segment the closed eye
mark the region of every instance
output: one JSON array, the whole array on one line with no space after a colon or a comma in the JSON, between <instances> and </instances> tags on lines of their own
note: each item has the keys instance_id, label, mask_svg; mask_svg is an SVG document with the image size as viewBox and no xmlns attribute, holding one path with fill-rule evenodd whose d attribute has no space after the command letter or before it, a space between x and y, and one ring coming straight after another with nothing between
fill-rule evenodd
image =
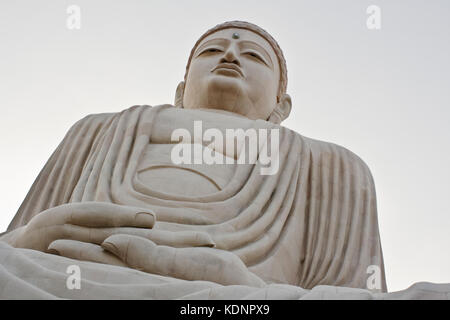
<instances>
[{"instance_id":1,"label":"closed eye","mask_svg":"<svg viewBox=\"0 0 450 320\"><path fill-rule=\"evenodd\" d=\"M199 55L201 55L205 53L218 53L223 51L217 48L210 48L208 49L207 49L201 52Z\"/></svg>"},{"instance_id":2,"label":"closed eye","mask_svg":"<svg viewBox=\"0 0 450 320\"><path fill-rule=\"evenodd\" d=\"M243 53L252 57L262 62L267 65L267 64L263 58L261 56L254 52L251 51Z\"/></svg>"}]
</instances>

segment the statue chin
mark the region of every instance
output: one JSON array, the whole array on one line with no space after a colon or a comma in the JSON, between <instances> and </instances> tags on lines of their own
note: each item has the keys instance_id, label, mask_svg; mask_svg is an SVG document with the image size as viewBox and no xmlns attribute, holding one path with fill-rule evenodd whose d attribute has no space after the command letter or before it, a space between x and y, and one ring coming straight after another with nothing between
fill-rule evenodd
<instances>
[{"instance_id":1,"label":"statue chin","mask_svg":"<svg viewBox=\"0 0 450 320\"><path fill-rule=\"evenodd\" d=\"M238 102L246 97L245 90L245 83L239 78L219 74L221 75L213 75L208 81L208 85L207 89L208 95L207 102L208 100L208 107L218 109L235 112L234 109L239 105L243 104Z\"/></svg>"}]
</instances>

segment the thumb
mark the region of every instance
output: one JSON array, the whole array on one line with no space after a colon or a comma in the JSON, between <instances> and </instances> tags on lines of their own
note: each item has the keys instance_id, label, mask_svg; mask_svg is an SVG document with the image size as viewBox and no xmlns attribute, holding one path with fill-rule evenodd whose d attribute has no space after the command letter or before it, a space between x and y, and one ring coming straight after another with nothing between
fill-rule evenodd
<instances>
[{"instance_id":1,"label":"thumb","mask_svg":"<svg viewBox=\"0 0 450 320\"><path fill-rule=\"evenodd\" d=\"M140 270L147 270L151 262L149 260L157 246L153 241L142 237L124 234L116 234L105 239L101 246L105 250L116 256L130 267Z\"/></svg>"},{"instance_id":2,"label":"thumb","mask_svg":"<svg viewBox=\"0 0 450 320\"><path fill-rule=\"evenodd\" d=\"M211 248L200 247L182 248L177 248L161 245L157 245L152 241L142 237L124 234L117 234L109 237L102 243L101 247L119 258L130 267L144 272L177 278L187 280L201 280L210 281L226 285L247 285L261 287L265 285L264 281L249 271L243 262L236 256L230 252Z\"/></svg>"}]
</instances>

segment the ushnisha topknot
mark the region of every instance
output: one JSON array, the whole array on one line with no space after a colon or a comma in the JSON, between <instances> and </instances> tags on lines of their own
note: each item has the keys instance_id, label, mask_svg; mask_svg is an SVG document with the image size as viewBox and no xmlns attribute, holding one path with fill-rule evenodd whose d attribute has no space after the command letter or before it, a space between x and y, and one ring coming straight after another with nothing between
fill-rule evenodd
<instances>
[{"instance_id":1,"label":"ushnisha topknot","mask_svg":"<svg viewBox=\"0 0 450 320\"><path fill-rule=\"evenodd\" d=\"M242 21L229 21L219 24L205 32L197 41L191 51L186 68L184 79L185 83L186 82L189 69L193 55L196 49L203 39L211 34L220 30L231 28L236 28L249 30L254 32L262 37L270 44L278 58L280 69L280 77L278 93L278 99L282 97L282 95L286 93L287 85L287 68L285 59L282 51L279 45L275 39L266 31L260 27L254 24L248 22Z\"/></svg>"}]
</instances>

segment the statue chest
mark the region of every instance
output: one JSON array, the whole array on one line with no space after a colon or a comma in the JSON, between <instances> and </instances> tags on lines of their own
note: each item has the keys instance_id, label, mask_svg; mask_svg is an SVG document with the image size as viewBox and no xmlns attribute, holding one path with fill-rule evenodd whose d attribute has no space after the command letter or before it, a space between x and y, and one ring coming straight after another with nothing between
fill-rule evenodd
<instances>
[{"instance_id":1,"label":"statue chest","mask_svg":"<svg viewBox=\"0 0 450 320\"><path fill-rule=\"evenodd\" d=\"M215 193L220 191L229 183L235 172L236 168L236 164L211 164L201 163L197 164L191 163L187 163L175 164L172 153L175 144L151 143L146 148L143 153L138 166L137 177L144 185L153 190L169 194L181 196L201 196ZM190 145L194 151L194 147L207 148L201 145Z\"/></svg>"}]
</instances>

